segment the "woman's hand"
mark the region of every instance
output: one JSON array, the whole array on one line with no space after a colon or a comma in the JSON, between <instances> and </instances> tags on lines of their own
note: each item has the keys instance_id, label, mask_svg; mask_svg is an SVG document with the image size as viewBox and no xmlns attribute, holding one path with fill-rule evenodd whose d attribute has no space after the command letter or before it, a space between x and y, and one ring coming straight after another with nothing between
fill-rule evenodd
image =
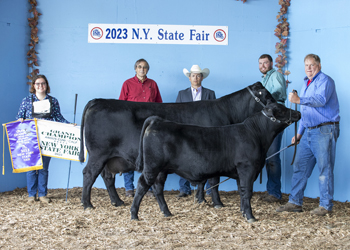
<instances>
[{"instance_id":1,"label":"woman's hand","mask_svg":"<svg viewBox=\"0 0 350 250\"><path fill-rule=\"evenodd\" d=\"M23 122L25 120L23 118L19 118L18 121Z\"/></svg>"}]
</instances>

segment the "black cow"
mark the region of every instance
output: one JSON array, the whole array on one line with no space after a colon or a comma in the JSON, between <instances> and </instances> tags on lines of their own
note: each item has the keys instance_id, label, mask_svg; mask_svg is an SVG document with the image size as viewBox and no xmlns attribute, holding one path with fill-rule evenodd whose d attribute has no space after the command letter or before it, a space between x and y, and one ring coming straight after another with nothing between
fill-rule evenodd
<instances>
[{"instance_id":1,"label":"black cow","mask_svg":"<svg viewBox=\"0 0 350 250\"><path fill-rule=\"evenodd\" d=\"M85 134L86 147L89 153L89 159L83 171L83 184L82 203L85 208L92 207L90 199L92 186L96 179L100 173L103 178L111 200L112 205L117 206L124 204L117 194L115 187L115 179L114 174L127 172L135 169L135 163L138 153L139 139L144 121L150 116L155 115L165 119L182 123L205 126L221 126L241 122L251 114L261 110L268 100L275 102L272 96L263 86L260 81L241 90L215 100L204 100L199 102L179 103L145 103L125 101L110 99L96 99L89 101L84 110L81 123L81 143L79 160L83 163L84 159L83 147L84 143L84 130ZM218 207L222 206L218 193L217 188L213 188L212 196L214 204ZM204 195L203 191L204 183L201 183L201 187L198 188L199 194L199 202L204 201ZM161 182L166 177L166 174L162 173L158 176Z\"/></svg>"},{"instance_id":2,"label":"black cow","mask_svg":"<svg viewBox=\"0 0 350 250\"><path fill-rule=\"evenodd\" d=\"M131 219L138 219L138 212L141 201L150 186L154 184L156 191L156 197L161 210L166 217L171 215L164 198L163 191L164 183L155 182L159 172L175 173L188 180L193 184L200 183L204 180L217 176L226 176L236 179L241 199L241 211L250 223L255 221L251 208L250 202L253 190L253 184L264 165L267 151L276 136L293 122L297 122L301 117L300 112L291 110L278 103L268 103L263 110L249 117L242 123L218 127L202 127L171 122L155 116L148 118L145 122L141 133L139 153L136 163L136 171L143 171L139 178L135 196L131 208Z\"/></svg>"}]
</instances>

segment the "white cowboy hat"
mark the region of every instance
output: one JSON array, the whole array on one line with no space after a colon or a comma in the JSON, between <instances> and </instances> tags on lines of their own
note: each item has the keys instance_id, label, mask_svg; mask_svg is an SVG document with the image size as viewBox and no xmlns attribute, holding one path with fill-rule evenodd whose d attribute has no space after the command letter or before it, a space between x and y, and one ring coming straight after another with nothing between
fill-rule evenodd
<instances>
[{"instance_id":1,"label":"white cowboy hat","mask_svg":"<svg viewBox=\"0 0 350 250\"><path fill-rule=\"evenodd\" d=\"M183 72L185 75L185 76L189 77L191 73L202 73L203 77L204 80L207 76L208 76L210 72L208 68L203 69L203 71L198 65L194 65L190 68L192 69L189 71L188 70L184 68L183 71Z\"/></svg>"}]
</instances>

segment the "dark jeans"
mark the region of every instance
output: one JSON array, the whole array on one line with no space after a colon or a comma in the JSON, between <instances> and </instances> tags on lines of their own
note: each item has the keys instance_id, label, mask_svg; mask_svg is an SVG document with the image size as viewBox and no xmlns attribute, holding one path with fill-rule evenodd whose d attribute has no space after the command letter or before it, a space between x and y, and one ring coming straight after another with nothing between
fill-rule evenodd
<instances>
[{"instance_id":1,"label":"dark jeans","mask_svg":"<svg viewBox=\"0 0 350 250\"><path fill-rule=\"evenodd\" d=\"M27 181L27 190L30 198L31 197L35 197L38 191L38 197L46 196L47 194L48 174L48 169L51 158L52 157L42 156L43 165L43 169L39 170L30 171L26 173Z\"/></svg>"}]
</instances>

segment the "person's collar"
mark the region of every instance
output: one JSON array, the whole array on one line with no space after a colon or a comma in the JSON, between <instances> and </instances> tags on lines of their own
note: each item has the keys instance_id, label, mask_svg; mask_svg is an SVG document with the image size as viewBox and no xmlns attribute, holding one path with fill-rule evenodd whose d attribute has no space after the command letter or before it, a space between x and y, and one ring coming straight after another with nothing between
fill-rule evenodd
<instances>
[{"instance_id":1,"label":"person's collar","mask_svg":"<svg viewBox=\"0 0 350 250\"><path fill-rule=\"evenodd\" d=\"M191 85L191 89L192 93L194 91L200 92L202 90L202 86L198 87L197 89L192 87Z\"/></svg>"},{"instance_id":2,"label":"person's collar","mask_svg":"<svg viewBox=\"0 0 350 250\"><path fill-rule=\"evenodd\" d=\"M32 93L33 97L37 100L40 100L35 93ZM41 100L44 100L48 98L48 94L45 94L45 97Z\"/></svg>"},{"instance_id":3,"label":"person's collar","mask_svg":"<svg viewBox=\"0 0 350 250\"><path fill-rule=\"evenodd\" d=\"M309 79L307 76L303 79L306 80L311 80L311 83L316 77L317 79L317 76L321 73L321 69L312 79Z\"/></svg>"},{"instance_id":4,"label":"person's collar","mask_svg":"<svg viewBox=\"0 0 350 250\"><path fill-rule=\"evenodd\" d=\"M276 71L273 67L272 69L267 72L266 75L262 75L262 79L263 78L270 75Z\"/></svg>"},{"instance_id":5,"label":"person's collar","mask_svg":"<svg viewBox=\"0 0 350 250\"><path fill-rule=\"evenodd\" d=\"M146 76L142 82L137 76L136 74L134 78L135 78L136 81L137 79L137 82L143 83L148 79L147 76Z\"/></svg>"}]
</instances>

